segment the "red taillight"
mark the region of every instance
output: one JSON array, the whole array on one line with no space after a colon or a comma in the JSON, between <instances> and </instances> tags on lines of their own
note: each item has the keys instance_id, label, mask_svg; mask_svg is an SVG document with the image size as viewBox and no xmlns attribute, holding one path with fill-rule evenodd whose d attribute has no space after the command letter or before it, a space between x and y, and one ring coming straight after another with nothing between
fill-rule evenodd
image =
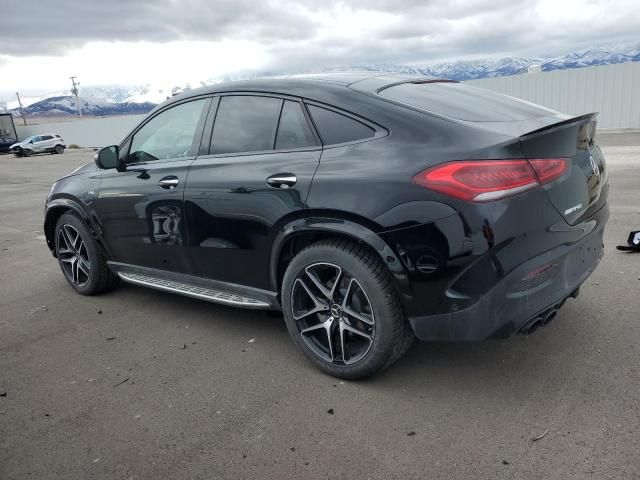
<instances>
[{"instance_id":1,"label":"red taillight","mask_svg":"<svg viewBox=\"0 0 640 480\"><path fill-rule=\"evenodd\" d=\"M568 162L564 159L511 159L501 160L456 161L440 165L421 172L414 177L414 182L427 188L465 201L478 202L492 201L520 193L557 179L565 173L568 167Z\"/></svg>"},{"instance_id":2,"label":"red taillight","mask_svg":"<svg viewBox=\"0 0 640 480\"><path fill-rule=\"evenodd\" d=\"M562 176L567 171L568 163L566 159L560 158L554 159L530 159L529 161L536 173L541 184L548 183Z\"/></svg>"}]
</instances>

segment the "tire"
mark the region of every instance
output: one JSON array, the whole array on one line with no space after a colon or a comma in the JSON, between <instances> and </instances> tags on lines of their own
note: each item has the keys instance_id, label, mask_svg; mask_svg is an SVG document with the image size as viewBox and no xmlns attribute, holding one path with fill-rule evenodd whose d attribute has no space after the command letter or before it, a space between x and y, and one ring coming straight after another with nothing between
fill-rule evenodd
<instances>
[{"instance_id":1,"label":"tire","mask_svg":"<svg viewBox=\"0 0 640 480\"><path fill-rule=\"evenodd\" d=\"M57 154L63 154L65 149L64 148L62 145L56 145L54 148L53 152Z\"/></svg>"},{"instance_id":2,"label":"tire","mask_svg":"<svg viewBox=\"0 0 640 480\"><path fill-rule=\"evenodd\" d=\"M118 284L118 277L108 268L105 257L94 238L82 220L72 213L65 213L59 218L55 228L55 248L58 261L63 274L68 283L79 293L83 295L94 295L111 290Z\"/></svg>"},{"instance_id":3,"label":"tire","mask_svg":"<svg viewBox=\"0 0 640 480\"><path fill-rule=\"evenodd\" d=\"M23 157L27 157L31 155L33 153L32 151L27 149L23 149L22 154Z\"/></svg>"},{"instance_id":4,"label":"tire","mask_svg":"<svg viewBox=\"0 0 640 480\"><path fill-rule=\"evenodd\" d=\"M310 245L297 254L290 263L284 275L282 291L282 305L286 324L293 341L308 359L321 370L333 376L346 379L357 379L369 376L393 364L408 350L414 339L413 332L405 316L387 268L376 254L363 246L347 240L329 239ZM340 278L337 286L335 278Z\"/></svg>"}]
</instances>

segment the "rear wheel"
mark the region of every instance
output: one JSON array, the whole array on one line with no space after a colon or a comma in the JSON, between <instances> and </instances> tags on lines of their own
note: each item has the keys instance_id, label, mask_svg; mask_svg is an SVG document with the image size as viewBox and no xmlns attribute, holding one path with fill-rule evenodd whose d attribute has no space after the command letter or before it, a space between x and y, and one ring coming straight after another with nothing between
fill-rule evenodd
<instances>
[{"instance_id":1,"label":"rear wheel","mask_svg":"<svg viewBox=\"0 0 640 480\"><path fill-rule=\"evenodd\" d=\"M304 249L292 260L285 274L282 292L282 305L286 323L290 334L298 347L320 369L334 376L350 379L363 378L389 366L402 356L412 343L413 333L405 317L387 269L376 254L353 242L336 239L319 242Z\"/></svg>"},{"instance_id":2,"label":"rear wheel","mask_svg":"<svg viewBox=\"0 0 640 480\"><path fill-rule=\"evenodd\" d=\"M60 154L64 153L64 147L61 145L56 145L54 149L54 151L56 154Z\"/></svg>"},{"instance_id":3,"label":"rear wheel","mask_svg":"<svg viewBox=\"0 0 640 480\"><path fill-rule=\"evenodd\" d=\"M94 295L112 289L117 285L118 279L107 266L105 258L94 239L83 222L75 214L66 213L61 216L56 225L55 232L55 244L56 254L61 269L68 283L79 293L85 295Z\"/></svg>"}]
</instances>

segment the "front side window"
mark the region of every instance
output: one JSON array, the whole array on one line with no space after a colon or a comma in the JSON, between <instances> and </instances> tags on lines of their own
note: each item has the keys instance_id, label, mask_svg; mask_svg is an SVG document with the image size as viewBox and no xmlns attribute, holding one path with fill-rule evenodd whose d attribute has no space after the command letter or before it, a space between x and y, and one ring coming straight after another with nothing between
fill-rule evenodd
<instances>
[{"instance_id":1,"label":"front side window","mask_svg":"<svg viewBox=\"0 0 640 480\"><path fill-rule=\"evenodd\" d=\"M324 144L329 145L355 141L373 137L375 134L375 130L368 126L354 119L330 110L312 105L308 105L309 111L317 128L319 134Z\"/></svg>"},{"instance_id":2,"label":"front side window","mask_svg":"<svg viewBox=\"0 0 640 480\"><path fill-rule=\"evenodd\" d=\"M221 154L273 150L278 119L283 100L271 97L245 96L226 96L221 98L216 117L212 137L212 154Z\"/></svg>"},{"instance_id":3,"label":"front side window","mask_svg":"<svg viewBox=\"0 0 640 480\"><path fill-rule=\"evenodd\" d=\"M278 129L275 146L276 149L284 149L308 147L318 145L315 138L303 112L301 104L297 102L287 100L284 103L281 114Z\"/></svg>"},{"instance_id":4,"label":"front side window","mask_svg":"<svg viewBox=\"0 0 640 480\"><path fill-rule=\"evenodd\" d=\"M180 104L162 112L145 124L133 137L129 157L129 162L141 162L168 159L184 158L194 155L192 147L195 133L205 104L208 99L201 99Z\"/></svg>"}]
</instances>

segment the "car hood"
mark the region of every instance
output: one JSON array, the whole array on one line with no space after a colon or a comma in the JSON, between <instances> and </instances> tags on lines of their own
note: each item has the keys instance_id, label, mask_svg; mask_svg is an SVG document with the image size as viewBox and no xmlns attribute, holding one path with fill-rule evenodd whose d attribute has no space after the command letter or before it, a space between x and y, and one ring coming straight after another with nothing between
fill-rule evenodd
<instances>
[{"instance_id":1,"label":"car hood","mask_svg":"<svg viewBox=\"0 0 640 480\"><path fill-rule=\"evenodd\" d=\"M10 146L10 150L11 149L18 146L24 146L25 144L25 143L23 140L22 142L18 142L14 143Z\"/></svg>"},{"instance_id":2,"label":"car hood","mask_svg":"<svg viewBox=\"0 0 640 480\"><path fill-rule=\"evenodd\" d=\"M58 179L58 181L70 177L86 173L89 173L97 171L98 169L94 162L91 162L81 166L69 173Z\"/></svg>"}]
</instances>

